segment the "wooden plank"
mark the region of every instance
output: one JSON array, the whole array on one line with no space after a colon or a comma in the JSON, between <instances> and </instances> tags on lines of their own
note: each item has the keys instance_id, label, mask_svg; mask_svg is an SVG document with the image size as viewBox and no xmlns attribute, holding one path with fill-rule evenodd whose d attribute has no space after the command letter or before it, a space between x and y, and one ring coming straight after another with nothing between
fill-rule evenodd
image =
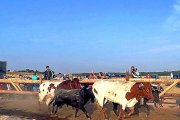
<instances>
[{"instance_id":1,"label":"wooden plank","mask_svg":"<svg viewBox=\"0 0 180 120\"><path fill-rule=\"evenodd\" d=\"M0 79L0 83L11 83L12 80L13 83L17 83L24 84L22 83L27 84L41 84L43 82L48 81L55 82L59 82L59 80L43 80L45 81L39 80L30 80L14 79ZM175 81L179 81L176 83L180 83L180 79L156 79L140 78L130 78L129 80L133 82L151 82L166 83L171 83ZM84 79L79 82L84 83L93 83L100 80L116 81L125 81L125 78L118 78L116 79Z\"/></svg>"},{"instance_id":2,"label":"wooden plank","mask_svg":"<svg viewBox=\"0 0 180 120\"><path fill-rule=\"evenodd\" d=\"M19 85L18 83L14 84L16 85L19 90L19 91L23 91Z\"/></svg>"},{"instance_id":3,"label":"wooden plank","mask_svg":"<svg viewBox=\"0 0 180 120\"><path fill-rule=\"evenodd\" d=\"M161 96L167 92L178 83L178 81L174 81L171 85L167 87L164 91L159 94L159 96Z\"/></svg>"},{"instance_id":4,"label":"wooden plank","mask_svg":"<svg viewBox=\"0 0 180 120\"><path fill-rule=\"evenodd\" d=\"M24 84L22 83L27 84L41 84L41 80L28 80L14 79L0 79L0 83L11 83L11 80L13 83L17 83Z\"/></svg>"},{"instance_id":5,"label":"wooden plank","mask_svg":"<svg viewBox=\"0 0 180 120\"><path fill-rule=\"evenodd\" d=\"M162 95L160 96L162 97L180 97L180 94L174 93L166 93Z\"/></svg>"},{"instance_id":6,"label":"wooden plank","mask_svg":"<svg viewBox=\"0 0 180 120\"><path fill-rule=\"evenodd\" d=\"M171 83L175 81L177 81L177 83L180 83L180 79L155 79L141 78L130 78L129 81L136 82L150 82L165 83ZM126 81L125 78L119 78L115 79L84 79L79 82L84 83L93 83L97 81L103 80L114 81Z\"/></svg>"},{"instance_id":7,"label":"wooden plank","mask_svg":"<svg viewBox=\"0 0 180 120\"><path fill-rule=\"evenodd\" d=\"M14 88L18 91L20 91L16 85L10 80L10 82Z\"/></svg>"},{"instance_id":8,"label":"wooden plank","mask_svg":"<svg viewBox=\"0 0 180 120\"><path fill-rule=\"evenodd\" d=\"M37 92L27 91L23 91L9 90L0 90L0 94L33 94L37 95L39 93Z\"/></svg>"}]
</instances>

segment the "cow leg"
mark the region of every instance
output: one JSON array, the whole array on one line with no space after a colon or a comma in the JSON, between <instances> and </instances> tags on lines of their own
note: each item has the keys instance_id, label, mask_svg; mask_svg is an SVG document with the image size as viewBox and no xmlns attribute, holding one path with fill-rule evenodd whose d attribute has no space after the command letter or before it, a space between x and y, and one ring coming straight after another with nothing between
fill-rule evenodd
<instances>
[{"instance_id":1,"label":"cow leg","mask_svg":"<svg viewBox=\"0 0 180 120\"><path fill-rule=\"evenodd\" d=\"M147 111L146 115L149 116L150 112L150 110L149 105L145 104L144 106L146 107Z\"/></svg>"},{"instance_id":2,"label":"cow leg","mask_svg":"<svg viewBox=\"0 0 180 120\"><path fill-rule=\"evenodd\" d=\"M83 111L87 118L91 118L90 117L87 113L86 109L85 109L83 105L81 108L82 112Z\"/></svg>"},{"instance_id":3,"label":"cow leg","mask_svg":"<svg viewBox=\"0 0 180 120\"><path fill-rule=\"evenodd\" d=\"M125 114L125 113L123 109L122 110L122 105L120 105L119 110L119 115L117 119L117 120L121 120L123 116L124 118Z\"/></svg>"},{"instance_id":4,"label":"cow leg","mask_svg":"<svg viewBox=\"0 0 180 120\"><path fill-rule=\"evenodd\" d=\"M155 103L154 101L154 105L157 109L158 107L156 101Z\"/></svg>"},{"instance_id":5,"label":"cow leg","mask_svg":"<svg viewBox=\"0 0 180 120\"><path fill-rule=\"evenodd\" d=\"M40 112L41 110L41 103L42 102L38 101L38 106Z\"/></svg>"},{"instance_id":6,"label":"cow leg","mask_svg":"<svg viewBox=\"0 0 180 120\"><path fill-rule=\"evenodd\" d=\"M140 107L139 102L135 104L134 107L134 114L137 115L135 114L139 115L139 105Z\"/></svg>"},{"instance_id":7,"label":"cow leg","mask_svg":"<svg viewBox=\"0 0 180 120\"><path fill-rule=\"evenodd\" d=\"M107 117L105 110L104 111L103 107L101 107L97 102L98 108L99 108L102 115L103 115L103 119L106 119Z\"/></svg>"},{"instance_id":8,"label":"cow leg","mask_svg":"<svg viewBox=\"0 0 180 120\"><path fill-rule=\"evenodd\" d=\"M49 105L51 113L52 114L56 114L58 110L58 106L54 100L52 104L53 105ZM60 104L60 106L61 106L61 105Z\"/></svg>"},{"instance_id":9,"label":"cow leg","mask_svg":"<svg viewBox=\"0 0 180 120\"><path fill-rule=\"evenodd\" d=\"M113 103L113 110L117 117L118 115L118 111L117 110L118 108L118 104L117 103Z\"/></svg>"},{"instance_id":10,"label":"cow leg","mask_svg":"<svg viewBox=\"0 0 180 120\"><path fill-rule=\"evenodd\" d=\"M77 117L78 109L77 107L75 110L75 119Z\"/></svg>"},{"instance_id":11,"label":"cow leg","mask_svg":"<svg viewBox=\"0 0 180 120\"><path fill-rule=\"evenodd\" d=\"M163 107L162 103L163 105L163 99L165 98L160 98L159 102L159 106L162 107Z\"/></svg>"},{"instance_id":12,"label":"cow leg","mask_svg":"<svg viewBox=\"0 0 180 120\"><path fill-rule=\"evenodd\" d=\"M134 108L130 108L129 107L130 111L127 116L129 118L134 112L135 111Z\"/></svg>"}]
</instances>

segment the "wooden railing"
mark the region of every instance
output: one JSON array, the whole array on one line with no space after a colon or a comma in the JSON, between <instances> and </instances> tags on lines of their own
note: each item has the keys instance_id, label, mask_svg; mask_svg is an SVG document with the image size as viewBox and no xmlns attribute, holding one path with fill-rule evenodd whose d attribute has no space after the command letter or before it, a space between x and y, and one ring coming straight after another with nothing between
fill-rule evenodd
<instances>
[{"instance_id":1,"label":"wooden railing","mask_svg":"<svg viewBox=\"0 0 180 120\"><path fill-rule=\"evenodd\" d=\"M37 92L29 91L23 91L20 86L20 84L40 84L46 81L38 80L25 80L14 78L10 78L12 79L0 79L0 83L7 83L12 85L15 89L16 90L0 90L0 93L15 94L37 94ZM171 83L171 85L166 88L160 95L161 96L168 92L168 91L178 83L180 83L180 79L156 79L140 78L130 78L129 81L136 82L149 82L154 83L152 82L161 83ZM92 84L97 81L103 80L114 81L126 81L125 78L118 78L116 79L84 79L79 82L82 83L92 83ZM51 82L56 82L59 80L51 80Z\"/></svg>"}]
</instances>

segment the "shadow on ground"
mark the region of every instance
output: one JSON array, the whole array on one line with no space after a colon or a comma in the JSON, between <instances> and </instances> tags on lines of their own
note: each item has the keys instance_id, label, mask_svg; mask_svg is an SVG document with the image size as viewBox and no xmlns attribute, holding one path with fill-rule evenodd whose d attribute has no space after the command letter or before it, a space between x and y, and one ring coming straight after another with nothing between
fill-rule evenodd
<instances>
[{"instance_id":1,"label":"shadow on ground","mask_svg":"<svg viewBox=\"0 0 180 120\"><path fill-rule=\"evenodd\" d=\"M28 119L33 120L31 119L42 120L68 120L70 119L67 119L73 115L69 115L63 118L61 118L57 116L58 117L50 117L50 115L48 114L43 114L37 113L27 112L22 110L14 109L5 109L1 107L0 108L0 115L10 116L11 118L11 115L13 119L14 117L18 116L18 119Z\"/></svg>"}]
</instances>

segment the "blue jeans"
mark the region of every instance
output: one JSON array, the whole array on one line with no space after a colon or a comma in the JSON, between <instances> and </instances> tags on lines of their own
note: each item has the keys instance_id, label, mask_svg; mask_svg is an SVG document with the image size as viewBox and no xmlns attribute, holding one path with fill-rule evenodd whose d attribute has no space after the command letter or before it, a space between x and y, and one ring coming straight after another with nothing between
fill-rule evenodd
<instances>
[{"instance_id":1,"label":"blue jeans","mask_svg":"<svg viewBox=\"0 0 180 120\"><path fill-rule=\"evenodd\" d=\"M39 88L35 86L33 86L33 91L38 92L38 90Z\"/></svg>"}]
</instances>

